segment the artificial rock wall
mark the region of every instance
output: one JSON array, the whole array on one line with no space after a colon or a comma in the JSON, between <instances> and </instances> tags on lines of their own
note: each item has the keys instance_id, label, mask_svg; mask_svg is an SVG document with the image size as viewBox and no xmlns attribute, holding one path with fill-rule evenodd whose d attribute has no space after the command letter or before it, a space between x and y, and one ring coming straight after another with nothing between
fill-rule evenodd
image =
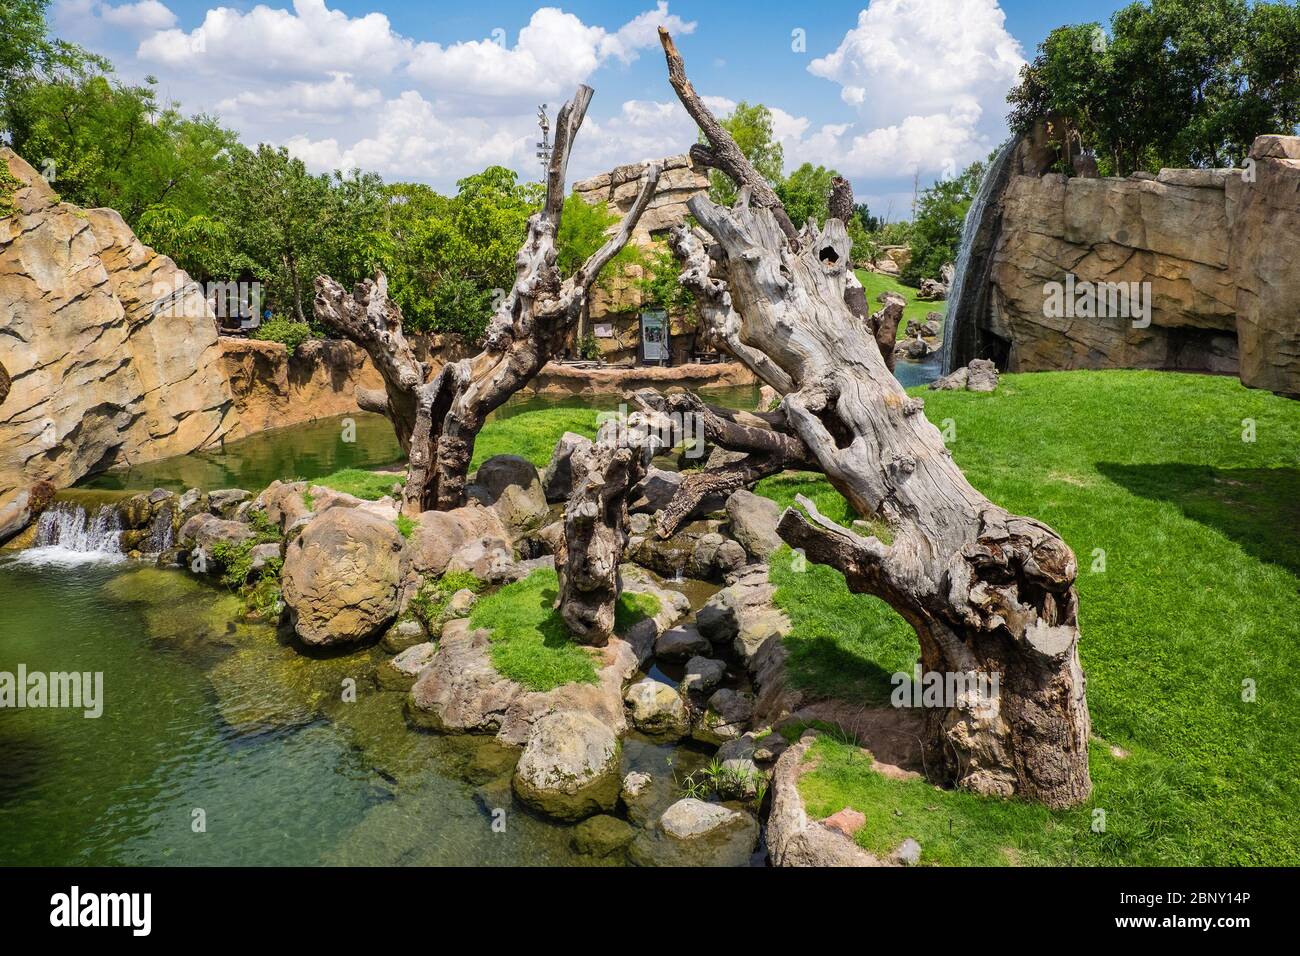
<instances>
[{"instance_id":1,"label":"artificial rock wall","mask_svg":"<svg viewBox=\"0 0 1300 956\"><path fill-rule=\"evenodd\" d=\"M989 306L978 318L981 352L1013 371L1129 367L1238 373L1246 385L1300 398L1300 137L1265 136L1255 140L1247 170L1167 170L1124 178L1067 178L1059 174L1011 176L1002 198L1001 228L993 247ZM1054 317L1045 314L1044 283L1063 282L1067 272L1081 282L1149 282L1152 302L1150 327L1137 328L1130 318Z\"/></svg>"},{"instance_id":2,"label":"artificial rock wall","mask_svg":"<svg viewBox=\"0 0 1300 956\"><path fill-rule=\"evenodd\" d=\"M197 285L169 259L142 245L114 210L83 209L63 202L32 167L8 149L0 149L0 157L19 186L3 198L14 213L0 219L0 363L6 370L10 388L0 407L0 541L24 527L38 498L112 464L145 461L188 452L216 442L237 423L231 394L221 367L216 327ZM155 291L161 288L183 290L165 302L159 302Z\"/></svg>"}]
</instances>

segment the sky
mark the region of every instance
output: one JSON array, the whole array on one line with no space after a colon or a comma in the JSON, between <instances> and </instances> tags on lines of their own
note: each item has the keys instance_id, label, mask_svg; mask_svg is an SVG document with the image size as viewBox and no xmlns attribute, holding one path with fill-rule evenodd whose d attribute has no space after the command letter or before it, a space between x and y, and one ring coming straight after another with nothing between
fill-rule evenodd
<instances>
[{"instance_id":1,"label":"sky","mask_svg":"<svg viewBox=\"0 0 1300 956\"><path fill-rule=\"evenodd\" d=\"M695 140L695 129L668 84L656 30L661 23L673 32L694 86L720 116L742 100L770 107L788 172L805 162L833 167L853 182L856 197L891 220L909 217L914 180L923 187L992 151L1006 137L1005 94L1049 30L1064 23L1107 22L1120 0L1073 0L1057 5L1034 0L884 0L796 3L767 0L576 0L552 7L518 0L274 0L213 5L202 0L53 0L54 33L109 57L125 81L156 76L162 98L179 101L184 113L215 113L247 143L282 144L316 171L359 166L392 181L421 181L450 193L457 180L494 163L511 167L528 179L539 179L537 110L544 102L551 116L582 82L596 93L570 159L571 182L622 164L681 153Z\"/></svg>"}]
</instances>

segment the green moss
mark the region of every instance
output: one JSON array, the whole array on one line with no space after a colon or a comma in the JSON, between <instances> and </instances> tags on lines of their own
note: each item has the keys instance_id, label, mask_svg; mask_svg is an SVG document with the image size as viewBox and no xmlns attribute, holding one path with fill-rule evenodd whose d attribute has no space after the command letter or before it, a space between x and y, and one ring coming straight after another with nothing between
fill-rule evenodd
<instances>
[{"instance_id":1,"label":"green moss","mask_svg":"<svg viewBox=\"0 0 1300 956\"><path fill-rule=\"evenodd\" d=\"M405 539L411 536L418 525L418 522L404 514L399 514L395 520L395 524L401 536Z\"/></svg>"},{"instance_id":2,"label":"green moss","mask_svg":"<svg viewBox=\"0 0 1300 956\"><path fill-rule=\"evenodd\" d=\"M416 594L409 602L410 611L419 619L429 633L437 635L437 627L441 622L442 615L449 600L458 590L467 589L479 594L485 587L484 583L470 571L448 571L441 579L424 582Z\"/></svg>"}]
</instances>

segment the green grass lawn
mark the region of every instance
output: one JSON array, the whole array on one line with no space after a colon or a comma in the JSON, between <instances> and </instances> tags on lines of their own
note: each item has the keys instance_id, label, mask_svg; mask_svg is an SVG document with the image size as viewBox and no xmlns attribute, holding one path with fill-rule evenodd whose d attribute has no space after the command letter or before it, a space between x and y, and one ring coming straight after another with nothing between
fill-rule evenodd
<instances>
[{"instance_id":1,"label":"green grass lawn","mask_svg":"<svg viewBox=\"0 0 1300 956\"><path fill-rule=\"evenodd\" d=\"M520 581L509 584L478 601L470 613L470 626L491 630L491 661L499 673L533 690L546 691L567 683L598 683L598 677L592 650L574 641L555 605L559 586L556 571L540 568ZM616 608L616 631L622 631L636 621L659 612L658 601L652 595L623 593Z\"/></svg>"},{"instance_id":2,"label":"green grass lawn","mask_svg":"<svg viewBox=\"0 0 1300 956\"><path fill-rule=\"evenodd\" d=\"M830 738L817 745L821 766L802 781L812 811L823 815L852 805L868 816L859 841L886 850L907 835L918 837L929 863L1067 863L1207 865L1300 863L1300 843L1294 822L1300 815L1300 524L1300 404L1242 387L1235 379L1150 372L1072 372L1006 376L995 395L919 391L932 422L954 421L953 455L976 487L1011 511L1035 516L1057 528L1079 557L1081 642L1095 741L1092 751L1093 798L1083 807L1056 813L1023 802L991 800L883 778L855 748ZM867 701L884 699L888 673L911 668L916 640L903 620L876 598L848 593L839 574L813 566L800 575L778 560L771 573L795 626L790 638L792 679L813 690ZM1255 442L1243 442L1243 418L1255 422ZM1105 832L1092 832L1095 809L1105 810ZM1242 701L1246 680L1257 688L1254 702Z\"/></svg>"},{"instance_id":3,"label":"green grass lawn","mask_svg":"<svg viewBox=\"0 0 1300 956\"><path fill-rule=\"evenodd\" d=\"M405 483L405 477L401 475L388 474L356 468L344 468L326 476L308 481L308 487L315 486L325 487L366 500L377 500L392 493L394 483ZM306 503L311 507L309 498Z\"/></svg>"},{"instance_id":4,"label":"green grass lawn","mask_svg":"<svg viewBox=\"0 0 1300 956\"><path fill-rule=\"evenodd\" d=\"M931 302L916 300L917 290L901 283L889 276L865 270L854 270L866 293L868 305L872 313L881 307L876 298L881 292L890 291L900 294L907 300L902 319L899 324L898 337L901 340L909 322L924 323L929 312L945 313L947 303L941 300ZM942 331L943 321L939 323Z\"/></svg>"}]
</instances>

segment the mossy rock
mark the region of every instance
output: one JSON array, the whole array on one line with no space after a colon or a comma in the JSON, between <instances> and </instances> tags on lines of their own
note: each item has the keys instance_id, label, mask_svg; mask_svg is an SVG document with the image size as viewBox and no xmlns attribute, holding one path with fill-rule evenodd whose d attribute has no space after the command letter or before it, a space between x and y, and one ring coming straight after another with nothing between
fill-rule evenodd
<instances>
[{"instance_id":1,"label":"mossy rock","mask_svg":"<svg viewBox=\"0 0 1300 956\"><path fill-rule=\"evenodd\" d=\"M145 567L114 576L103 585L102 592L114 602L153 605L173 605L188 602L203 593L211 593L210 589L194 578L182 572L152 567Z\"/></svg>"},{"instance_id":2,"label":"mossy rock","mask_svg":"<svg viewBox=\"0 0 1300 956\"><path fill-rule=\"evenodd\" d=\"M613 816L601 814L583 821L575 827L572 840L573 849L580 854L598 857L605 857L621 851L631 843L635 835L634 829L625 821Z\"/></svg>"}]
</instances>

